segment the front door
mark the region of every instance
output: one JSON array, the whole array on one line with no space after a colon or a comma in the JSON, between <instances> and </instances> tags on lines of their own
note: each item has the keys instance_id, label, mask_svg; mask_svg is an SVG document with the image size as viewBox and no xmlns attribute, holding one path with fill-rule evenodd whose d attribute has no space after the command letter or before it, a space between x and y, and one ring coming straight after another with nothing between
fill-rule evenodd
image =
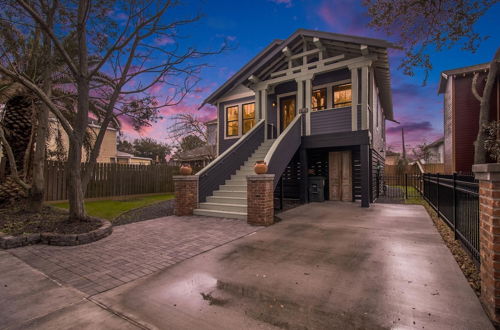
<instances>
[{"instance_id":1,"label":"front door","mask_svg":"<svg viewBox=\"0 0 500 330\"><path fill-rule=\"evenodd\" d=\"M329 200L346 201L352 201L352 162L351 151L342 151L338 152L329 152Z\"/></svg>"},{"instance_id":2,"label":"front door","mask_svg":"<svg viewBox=\"0 0 500 330\"><path fill-rule=\"evenodd\" d=\"M296 99L294 94L293 96L291 96L280 98L280 132L283 132L287 127L293 120L296 114Z\"/></svg>"}]
</instances>

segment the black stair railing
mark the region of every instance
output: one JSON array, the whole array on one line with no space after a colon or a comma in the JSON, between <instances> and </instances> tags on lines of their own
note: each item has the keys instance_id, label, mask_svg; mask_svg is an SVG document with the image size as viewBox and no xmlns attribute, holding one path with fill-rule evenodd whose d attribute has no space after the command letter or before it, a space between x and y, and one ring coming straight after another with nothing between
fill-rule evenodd
<instances>
[{"instance_id":1,"label":"black stair railing","mask_svg":"<svg viewBox=\"0 0 500 330\"><path fill-rule=\"evenodd\" d=\"M278 184L279 180L283 172L300 146L301 142L301 114L298 114L285 130L281 134L272 145L265 158L265 161L268 165L268 174L275 174L274 183L274 189Z\"/></svg>"},{"instance_id":2,"label":"black stair railing","mask_svg":"<svg viewBox=\"0 0 500 330\"><path fill-rule=\"evenodd\" d=\"M199 172L197 174L199 177L199 202L205 202L207 197L211 195L216 190L233 174L235 173L259 146L264 141L265 131L265 120L260 120L252 129L243 136L234 144Z\"/></svg>"}]
</instances>

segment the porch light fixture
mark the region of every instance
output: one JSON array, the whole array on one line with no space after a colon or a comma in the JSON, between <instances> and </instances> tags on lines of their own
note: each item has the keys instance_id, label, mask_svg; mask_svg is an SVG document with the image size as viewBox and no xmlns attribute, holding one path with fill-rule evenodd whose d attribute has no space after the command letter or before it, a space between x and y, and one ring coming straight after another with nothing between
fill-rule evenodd
<instances>
[{"instance_id":1,"label":"porch light fixture","mask_svg":"<svg viewBox=\"0 0 500 330\"><path fill-rule=\"evenodd\" d=\"M276 103L274 100L272 103L272 107L276 107Z\"/></svg>"}]
</instances>

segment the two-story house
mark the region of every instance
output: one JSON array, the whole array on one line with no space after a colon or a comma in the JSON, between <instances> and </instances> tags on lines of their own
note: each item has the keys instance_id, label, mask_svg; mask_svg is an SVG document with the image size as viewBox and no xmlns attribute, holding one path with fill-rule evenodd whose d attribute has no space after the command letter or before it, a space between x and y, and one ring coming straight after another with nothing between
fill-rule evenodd
<instances>
[{"instance_id":1,"label":"two-story house","mask_svg":"<svg viewBox=\"0 0 500 330\"><path fill-rule=\"evenodd\" d=\"M274 187L286 196L294 196L304 203L308 202L308 181L311 176L320 176L326 179L325 196L328 200L361 201L361 206L368 207L375 195L377 171L383 170L385 153L385 120L393 120L390 74L387 51L392 44L383 40L300 29L284 40L275 40L209 96L202 104L213 104L218 108L217 125L217 158L199 172L199 207L194 214L230 217L245 219L247 214L246 197L247 193L246 175L252 174L255 161L264 160L268 166L268 173L275 175Z\"/></svg>"}]
</instances>

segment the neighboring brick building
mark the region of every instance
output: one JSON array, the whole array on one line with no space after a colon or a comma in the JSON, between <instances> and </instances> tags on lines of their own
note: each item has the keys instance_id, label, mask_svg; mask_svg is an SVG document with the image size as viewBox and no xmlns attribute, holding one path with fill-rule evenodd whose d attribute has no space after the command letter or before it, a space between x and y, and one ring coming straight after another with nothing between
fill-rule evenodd
<instances>
[{"instance_id":1,"label":"neighboring brick building","mask_svg":"<svg viewBox=\"0 0 500 330\"><path fill-rule=\"evenodd\" d=\"M450 174L456 172L470 173L472 168L474 156L474 142L477 136L479 125L479 119L480 103L474 96L471 89L473 76L475 72L480 73L480 77L477 88L481 95L484 88L485 78L488 73L489 63L485 63L477 65L444 71L441 74L438 93L444 95L444 155L445 173ZM498 75L491 97L491 101L490 120L496 120L500 118L499 113L500 111L499 100L500 95Z\"/></svg>"}]
</instances>

